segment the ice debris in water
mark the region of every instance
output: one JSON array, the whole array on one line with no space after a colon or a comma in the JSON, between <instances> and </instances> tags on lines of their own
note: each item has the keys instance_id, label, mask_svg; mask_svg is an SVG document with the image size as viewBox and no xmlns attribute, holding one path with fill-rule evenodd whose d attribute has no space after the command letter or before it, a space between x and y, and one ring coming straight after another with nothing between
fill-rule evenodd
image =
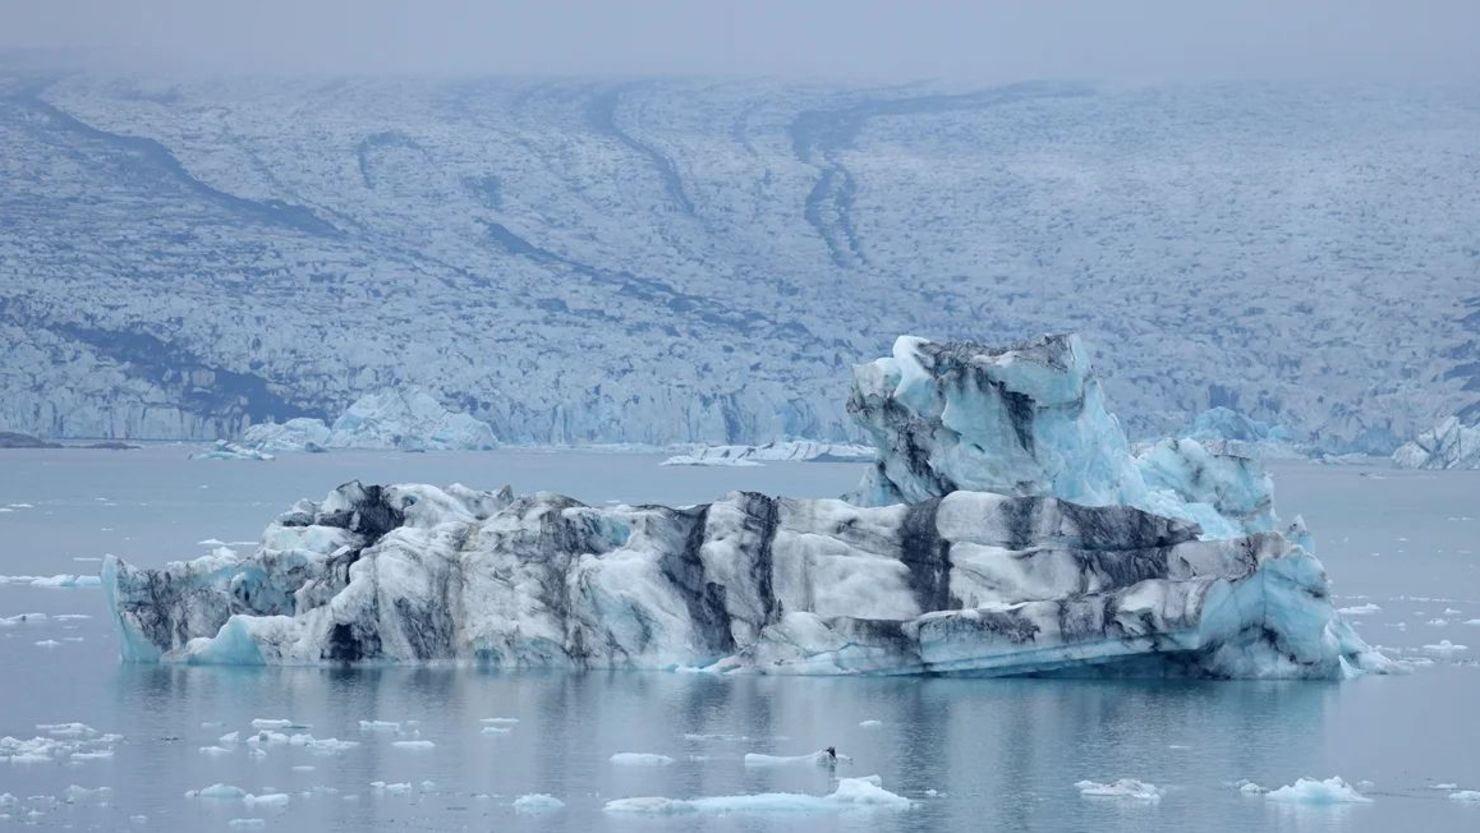
<instances>
[{"instance_id":1,"label":"ice debris in water","mask_svg":"<svg viewBox=\"0 0 1480 833\"><path fill-rule=\"evenodd\" d=\"M359 727L361 731L372 732L382 732L399 733L401 729L401 723L397 721L367 720L359 720Z\"/></svg>"},{"instance_id":2,"label":"ice debris in water","mask_svg":"<svg viewBox=\"0 0 1480 833\"><path fill-rule=\"evenodd\" d=\"M650 815L799 813L821 813L878 810L908 810L912 805L911 800L882 788L877 776L854 778L840 778L834 792L825 796L794 793L769 793L677 799L661 797L635 797L608 801L604 808L605 812Z\"/></svg>"},{"instance_id":3,"label":"ice debris in water","mask_svg":"<svg viewBox=\"0 0 1480 833\"><path fill-rule=\"evenodd\" d=\"M1474 790L1459 790L1450 793L1448 797L1453 800L1474 803L1480 803L1480 791Z\"/></svg>"},{"instance_id":4,"label":"ice debris in water","mask_svg":"<svg viewBox=\"0 0 1480 833\"><path fill-rule=\"evenodd\" d=\"M522 795L515 799L512 806L516 812L523 814L538 814L550 812L562 809L565 805L563 801L551 795L540 793Z\"/></svg>"},{"instance_id":5,"label":"ice debris in water","mask_svg":"<svg viewBox=\"0 0 1480 833\"><path fill-rule=\"evenodd\" d=\"M436 744L432 740L410 740L394 741L391 745L397 748L409 750L429 750L434 748Z\"/></svg>"},{"instance_id":6,"label":"ice debris in water","mask_svg":"<svg viewBox=\"0 0 1480 833\"><path fill-rule=\"evenodd\" d=\"M243 798L248 794L246 790L236 786L218 782L203 788L186 792L186 798L197 798L227 800L235 800Z\"/></svg>"},{"instance_id":7,"label":"ice debris in water","mask_svg":"<svg viewBox=\"0 0 1480 833\"><path fill-rule=\"evenodd\" d=\"M220 746L204 746L199 748L200 753L214 757L227 755L231 754L232 750L228 748Z\"/></svg>"},{"instance_id":8,"label":"ice debris in water","mask_svg":"<svg viewBox=\"0 0 1480 833\"><path fill-rule=\"evenodd\" d=\"M1155 785L1134 779L1122 778L1110 783L1104 783L1087 780L1078 781L1074 785L1082 796L1091 797L1117 798L1141 801L1156 802L1161 800L1163 790Z\"/></svg>"},{"instance_id":9,"label":"ice debris in water","mask_svg":"<svg viewBox=\"0 0 1480 833\"><path fill-rule=\"evenodd\" d=\"M780 756L757 753L747 753L744 757L743 762L746 767L766 767L796 765L800 764L805 765L825 766L837 762L847 762L852 760L848 756L840 754L831 754L826 750L820 750L813 753L790 756Z\"/></svg>"},{"instance_id":10,"label":"ice debris in water","mask_svg":"<svg viewBox=\"0 0 1480 833\"><path fill-rule=\"evenodd\" d=\"M1270 790L1264 794L1266 799L1275 801L1313 805L1327 805L1349 803L1369 803L1373 800L1363 795L1337 775L1324 780L1300 778L1293 784Z\"/></svg>"},{"instance_id":11,"label":"ice debris in water","mask_svg":"<svg viewBox=\"0 0 1480 833\"><path fill-rule=\"evenodd\" d=\"M1427 652L1443 656L1448 656L1468 650L1468 646L1454 643L1447 639L1445 639L1436 644L1426 644L1422 646L1422 649Z\"/></svg>"},{"instance_id":12,"label":"ice debris in water","mask_svg":"<svg viewBox=\"0 0 1480 833\"><path fill-rule=\"evenodd\" d=\"M501 717L495 717L491 718L483 718L480 722L486 725L513 725L519 723L519 718Z\"/></svg>"},{"instance_id":13,"label":"ice debris in water","mask_svg":"<svg viewBox=\"0 0 1480 833\"><path fill-rule=\"evenodd\" d=\"M290 801L290 796L285 793L268 793L270 794L256 795L249 794L242 797L244 804L249 807L254 807L258 806L267 807L282 807L287 805Z\"/></svg>"},{"instance_id":14,"label":"ice debris in water","mask_svg":"<svg viewBox=\"0 0 1480 833\"><path fill-rule=\"evenodd\" d=\"M674 759L667 755L647 753L635 753L628 752L613 754L609 760L611 764L627 766L665 766L674 763Z\"/></svg>"},{"instance_id":15,"label":"ice debris in water","mask_svg":"<svg viewBox=\"0 0 1480 833\"><path fill-rule=\"evenodd\" d=\"M408 782L404 782L388 783L384 781L373 781L370 785L377 794L390 794L394 795L409 794L412 789L412 785Z\"/></svg>"},{"instance_id":16,"label":"ice debris in water","mask_svg":"<svg viewBox=\"0 0 1480 833\"><path fill-rule=\"evenodd\" d=\"M122 739L122 735L102 733L83 723L63 723L59 724L39 724L36 729L48 736L23 739L8 736L0 738L0 762L15 764L75 763L112 758L114 744Z\"/></svg>"},{"instance_id":17,"label":"ice debris in water","mask_svg":"<svg viewBox=\"0 0 1480 833\"><path fill-rule=\"evenodd\" d=\"M103 786L89 789L75 784L70 786L63 792L63 800L67 803L71 804L90 800L105 803L111 800L113 791L111 787Z\"/></svg>"},{"instance_id":18,"label":"ice debris in water","mask_svg":"<svg viewBox=\"0 0 1480 833\"><path fill-rule=\"evenodd\" d=\"M261 818L234 818L227 822L228 826L234 829L257 829L266 827L266 820Z\"/></svg>"},{"instance_id":19,"label":"ice debris in water","mask_svg":"<svg viewBox=\"0 0 1480 833\"><path fill-rule=\"evenodd\" d=\"M63 574L48 576L18 575L0 576L0 585L13 584L29 585L34 587L67 589L72 588L88 588L100 586L100 577L95 575Z\"/></svg>"},{"instance_id":20,"label":"ice debris in water","mask_svg":"<svg viewBox=\"0 0 1480 833\"><path fill-rule=\"evenodd\" d=\"M45 624L49 618L47 614L43 613L24 613L14 615L7 617L0 617L0 628L16 627L22 625L36 625Z\"/></svg>"},{"instance_id":21,"label":"ice debris in water","mask_svg":"<svg viewBox=\"0 0 1480 833\"><path fill-rule=\"evenodd\" d=\"M258 718L251 721L252 727L259 730L268 729L301 728L308 728L305 726L297 726L292 720L286 719L272 719Z\"/></svg>"},{"instance_id":22,"label":"ice debris in water","mask_svg":"<svg viewBox=\"0 0 1480 833\"><path fill-rule=\"evenodd\" d=\"M1374 603L1367 603L1359 605L1340 608L1336 612L1339 614L1347 616L1363 616L1375 614L1381 612L1382 608L1378 605Z\"/></svg>"},{"instance_id":23,"label":"ice debris in water","mask_svg":"<svg viewBox=\"0 0 1480 833\"><path fill-rule=\"evenodd\" d=\"M866 729L874 729L882 727L882 721L874 719L869 719L860 722L858 727Z\"/></svg>"}]
</instances>

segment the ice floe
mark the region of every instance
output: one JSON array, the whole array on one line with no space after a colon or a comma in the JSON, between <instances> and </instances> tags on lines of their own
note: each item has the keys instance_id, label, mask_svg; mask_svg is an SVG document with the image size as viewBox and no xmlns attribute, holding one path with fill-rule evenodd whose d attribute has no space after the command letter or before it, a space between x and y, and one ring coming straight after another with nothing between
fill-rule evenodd
<instances>
[{"instance_id":1,"label":"ice floe","mask_svg":"<svg viewBox=\"0 0 1480 833\"><path fill-rule=\"evenodd\" d=\"M1164 791L1155 785L1135 779L1122 778L1108 783L1103 783L1090 780L1082 780L1073 784L1083 797L1112 798L1152 802L1160 802Z\"/></svg>"},{"instance_id":2,"label":"ice floe","mask_svg":"<svg viewBox=\"0 0 1480 833\"><path fill-rule=\"evenodd\" d=\"M1294 783L1264 792L1265 799L1273 801L1314 805L1326 805L1352 803L1369 803L1373 800L1363 795L1337 775L1323 780L1300 778Z\"/></svg>"},{"instance_id":3,"label":"ice floe","mask_svg":"<svg viewBox=\"0 0 1480 833\"><path fill-rule=\"evenodd\" d=\"M522 814L541 814L559 810L566 806L564 802L552 795L540 793L520 795L512 804L515 811Z\"/></svg>"},{"instance_id":4,"label":"ice floe","mask_svg":"<svg viewBox=\"0 0 1480 833\"><path fill-rule=\"evenodd\" d=\"M674 758L661 754L624 752L613 754L609 760L613 765L628 766L666 766L674 763Z\"/></svg>"},{"instance_id":5,"label":"ice floe","mask_svg":"<svg viewBox=\"0 0 1480 833\"><path fill-rule=\"evenodd\" d=\"M647 815L797 813L821 813L878 810L909 810L913 803L909 799L884 789L875 777L841 778L832 794L821 796L798 793L768 793L702 797L691 799L679 799L660 797L636 797L607 801L604 812Z\"/></svg>"}]
</instances>

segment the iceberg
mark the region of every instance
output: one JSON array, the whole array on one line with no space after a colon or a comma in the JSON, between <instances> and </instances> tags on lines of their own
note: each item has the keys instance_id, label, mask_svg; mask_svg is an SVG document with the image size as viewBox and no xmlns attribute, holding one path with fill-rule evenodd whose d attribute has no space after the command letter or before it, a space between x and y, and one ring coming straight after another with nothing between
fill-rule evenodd
<instances>
[{"instance_id":1,"label":"iceberg","mask_svg":"<svg viewBox=\"0 0 1480 833\"><path fill-rule=\"evenodd\" d=\"M321 452L327 450L330 440L331 430L322 420L299 416L282 423L267 422L249 426L242 436L242 444L259 450L271 452Z\"/></svg>"},{"instance_id":2,"label":"iceberg","mask_svg":"<svg viewBox=\"0 0 1480 833\"><path fill-rule=\"evenodd\" d=\"M1225 406L1217 406L1197 414L1183 435L1224 453L1264 459L1297 459L1309 456L1309 449L1295 441L1285 426L1267 424Z\"/></svg>"},{"instance_id":3,"label":"iceberg","mask_svg":"<svg viewBox=\"0 0 1480 833\"><path fill-rule=\"evenodd\" d=\"M354 402L330 425L319 419L299 417L280 423L263 423L251 426L242 435L242 446L262 452L322 452L332 448L417 451L462 450L487 450L499 445L493 430L488 424L467 414L450 411L437 399L423 390L413 388L404 390L385 390L363 396Z\"/></svg>"},{"instance_id":4,"label":"iceberg","mask_svg":"<svg viewBox=\"0 0 1480 833\"><path fill-rule=\"evenodd\" d=\"M1392 455L1394 462L1400 467L1412 469L1480 469L1480 425L1467 425L1455 416L1450 416L1432 429L1399 447Z\"/></svg>"},{"instance_id":5,"label":"iceberg","mask_svg":"<svg viewBox=\"0 0 1480 833\"><path fill-rule=\"evenodd\" d=\"M201 663L460 662L495 668L640 668L788 674L1100 675L1334 679L1388 666L1333 609L1326 574L1300 521L1279 530L1269 478L1254 460L1210 452L1192 439L1164 441L1134 456L1074 336L1057 336L1005 349L900 338L892 356L857 368L850 407L879 455L854 499L793 499L740 491L691 507L587 505L559 494L477 490L462 486L344 484L319 501L301 501L269 525L252 555L224 551L150 570L106 558L102 579L126 660Z\"/></svg>"},{"instance_id":6,"label":"iceberg","mask_svg":"<svg viewBox=\"0 0 1480 833\"><path fill-rule=\"evenodd\" d=\"M796 793L769 793L723 796L709 796L692 799L676 799L661 797L635 797L607 801L604 812L649 815L787 813L817 813L886 810L909 810L913 805L912 801L883 788L877 776L856 778L841 778L832 794L824 796Z\"/></svg>"},{"instance_id":7,"label":"iceberg","mask_svg":"<svg viewBox=\"0 0 1480 833\"><path fill-rule=\"evenodd\" d=\"M218 440L207 450L191 453L188 459L197 460L248 460L269 461L274 459L274 455L258 449L224 440Z\"/></svg>"}]
</instances>

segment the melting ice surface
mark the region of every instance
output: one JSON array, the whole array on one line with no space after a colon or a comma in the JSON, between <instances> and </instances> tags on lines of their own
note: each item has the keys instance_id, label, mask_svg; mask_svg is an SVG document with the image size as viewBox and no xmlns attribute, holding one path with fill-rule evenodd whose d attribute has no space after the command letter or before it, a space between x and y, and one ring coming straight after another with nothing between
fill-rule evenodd
<instances>
[{"instance_id":1,"label":"melting ice surface","mask_svg":"<svg viewBox=\"0 0 1480 833\"><path fill-rule=\"evenodd\" d=\"M840 831L1036 830L1390 833L1394 830L1471 831L1480 808L1450 794L1480 791L1480 724L1469 718L1480 692L1473 656L1480 608L1476 538L1480 478L1468 472L1419 473L1286 464L1275 469L1281 511L1306 515L1334 578L1335 604L1380 608L1354 620L1368 642L1405 659L1444 639L1473 647L1402 675L1371 675L1348 682L801 677L652 673L497 673L441 667L205 667L118 663L119 643L98 588L0 586L0 616L27 619L0 631L0 736L47 744L49 761L0 762L0 814L40 813L36 829L199 831L531 830ZM102 461L38 451L0 458L0 502L36 506L1 517L6 575L46 576L78 572L73 558L110 552L147 567L209 551L198 541L255 539L261 520L329 481L511 482L521 494L549 488L597 507L619 494L632 502L691 505L733 488L810 498L837 495L859 482L860 465L781 463L751 469L661 468L661 457L500 452L472 455L345 452L282 457L268 465L201 466L168 445ZM882 788L913 802L908 811L644 815L605 812L608 801L649 796L680 800L780 794L827 797L846 779L876 775ZM1271 787L1339 774L1373 802L1322 806L1246 797L1231 785L1246 779ZM1165 789L1161 802L1082 799L1076 781L1114 782L1127 777ZM744 755L807 756L829 744L853 759L832 769L810 763L747 768ZM218 782L257 796L288 795L286 806L184 797ZM324 756L305 744L247 742L262 731L359 743ZM668 755L675 763L656 767L612 766L619 751ZM520 812L518 799L543 793L566 805L550 813ZM420 738L435 745L419 752L390 745ZM75 722L118 740L94 744ZM284 728L256 729L252 721L289 721Z\"/></svg>"},{"instance_id":2,"label":"melting ice surface","mask_svg":"<svg viewBox=\"0 0 1480 833\"><path fill-rule=\"evenodd\" d=\"M349 482L318 502L302 501L267 527L257 552L244 558L228 550L160 570L140 569L110 557L102 576L130 660L223 664L458 661L499 668L679 668L787 674L952 674L991 676L1052 673L1237 678L1341 678L1387 666L1333 610L1326 573L1300 520L1279 533L1269 478L1253 460L1210 452L1193 440L1165 441L1134 457L1076 337L1058 336L1003 348L900 338L891 357L858 367L849 409L873 439L878 460L853 500L801 499L737 492L698 506L617 505L596 508L556 493Z\"/></svg>"}]
</instances>

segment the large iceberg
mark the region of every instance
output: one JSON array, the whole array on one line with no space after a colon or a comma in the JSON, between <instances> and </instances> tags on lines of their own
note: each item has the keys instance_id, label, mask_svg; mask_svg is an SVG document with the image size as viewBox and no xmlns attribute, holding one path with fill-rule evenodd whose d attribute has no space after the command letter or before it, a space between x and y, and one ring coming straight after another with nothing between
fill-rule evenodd
<instances>
[{"instance_id":1,"label":"large iceberg","mask_svg":"<svg viewBox=\"0 0 1480 833\"><path fill-rule=\"evenodd\" d=\"M419 389L383 391L366 395L357 400L330 426L318 419L296 418L283 423L264 423L249 427L243 436L243 444L264 451L321 451L331 448L425 450L482 450L497 447L497 438L489 425L467 414L451 411L433 396Z\"/></svg>"},{"instance_id":2,"label":"large iceberg","mask_svg":"<svg viewBox=\"0 0 1480 833\"><path fill-rule=\"evenodd\" d=\"M1006 350L901 339L892 358L858 368L852 408L882 454L857 501L793 499L738 492L696 507L588 506L562 495L480 491L458 486L344 484L319 502L303 501L268 526L257 553L241 557L229 551L151 571L107 559L102 578L128 660L211 663L464 662L492 667L679 668L800 674L1096 674L1220 677L1336 678L1385 665L1333 611L1325 573L1300 525L1277 532L1268 480L1252 461L1214 455L1189 440L1162 443L1133 458L1075 339L1057 337Z\"/></svg>"},{"instance_id":3,"label":"large iceberg","mask_svg":"<svg viewBox=\"0 0 1480 833\"><path fill-rule=\"evenodd\" d=\"M1422 469L1480 469L1480 425L1465 425L1456 415L1447 418L1437 426L1398 448L1393 455L1394 462L1403 468Z\"/></svg>"}]
</instances>

